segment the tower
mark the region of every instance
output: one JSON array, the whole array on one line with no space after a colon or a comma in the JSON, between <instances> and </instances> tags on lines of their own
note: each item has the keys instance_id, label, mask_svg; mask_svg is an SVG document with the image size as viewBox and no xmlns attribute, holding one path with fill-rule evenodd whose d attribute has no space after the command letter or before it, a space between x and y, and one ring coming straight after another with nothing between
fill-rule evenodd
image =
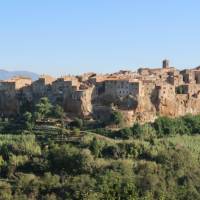
<instances>
[{"instance_id":1,"label":"tower","mask_svg":"<svg viewBox=\"0 0 200 200\"><path fill-rule=\"evenodd\" d=\"M163 68L169 68L169 60L165 59L164 61L163 59Z\"/></svg>"}]
</instances>

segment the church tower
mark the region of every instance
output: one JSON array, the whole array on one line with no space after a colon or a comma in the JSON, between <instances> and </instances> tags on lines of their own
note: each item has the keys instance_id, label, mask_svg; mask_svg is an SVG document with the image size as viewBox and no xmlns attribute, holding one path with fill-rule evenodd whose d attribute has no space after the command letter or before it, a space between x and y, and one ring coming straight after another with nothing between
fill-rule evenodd
<instances>
[{"instance_id":1,"label":"church tower","mask_svg":"<svg viewBox=\"0 0 200 200\"><path fill-rule=\"evenodd\" d=\"M165 59L164 61L163 59L163 68L169 68L169 60Z\"/></svg>"}]
</instances>

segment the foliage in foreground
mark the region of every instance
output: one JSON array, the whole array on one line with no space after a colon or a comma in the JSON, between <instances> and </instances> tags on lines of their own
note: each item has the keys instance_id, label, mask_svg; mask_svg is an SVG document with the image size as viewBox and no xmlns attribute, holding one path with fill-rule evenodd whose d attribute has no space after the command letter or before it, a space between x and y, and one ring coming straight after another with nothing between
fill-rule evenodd
<instances>
[{"instance_id":1,"label":"foliage in foreground","mask_svg":"<svg viewBox=\"0 0 200 200\"><path fill-rule=\"evenodd\" d=\"M0 141L0 200L24 200L28 199L33 200L63 200L67 199L80 200L189 200L196 200L200 199L200 127L200 115L195 116L189 115L182 117L173 119L165 117L160 117L153 123L140 124L136 123L130 128L125 128L117 130L110 130L103 127L87 130L92 126L81 119L76 118L66 126L70 129L66 129L63 125L64 111L57 105L52 107L47 98L43 98L35 107L34 111L24 111L21 122L16 126L16 121L3 122L0 124L1 128ZM114 112L111 119L111 124L119 125L123 120L121 116L118 112ZM49 117L59 120L61 124L61 128L46 125ZM43 125L36 125L37 121L44 122ZM17 131L16 127L20 127ZM5 132L9 130L12 132Z\"/></svg>"},{"instance_id":2,"label":"foliage in foreground","mask_svg":"<svg viewBox=\"0 0 200 200\"><path fill-rule=\"evenodd\" d=\"M200 199L200 191L199 184L200 180L199 157L199 148L200 136L177 136L168 138L154 139L154 141L134 140L118 140L109 139L93 134L85 134L79 143L56 142L55 140L49 140L48 145L44 144L33 135L0 135L0 173L1 177L0 184L0 199L92 199L108 199L106 200L125 199L129 200L136 199L140 200L147 199Z\"/></svg>"}]
</instances>

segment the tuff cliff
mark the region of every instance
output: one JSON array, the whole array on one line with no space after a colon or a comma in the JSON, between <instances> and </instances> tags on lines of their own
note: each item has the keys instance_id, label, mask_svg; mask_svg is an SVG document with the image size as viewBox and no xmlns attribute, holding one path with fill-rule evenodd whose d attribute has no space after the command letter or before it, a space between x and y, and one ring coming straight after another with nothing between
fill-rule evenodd
<instances>
[{"instance_id":1,"label":"tuff cliff","mask_svg":"<svg viewBox=\"0 0 200 200\"><path fill-rule=\"evenodd\" d=\"M169 61L164 60L162 68L140 68L137 72L127 71L120 71L116 73L100 75L93 73L89 73L78 76L64 76L57 79L46 75L33 82L29 78L23 77L15 77L12 79L4 81L0 81L0 114L6 116L15 115L20 112L20 107L25 102L32 104L36 103L42 96L47 96L53 104L60 104L64 109L66 113L84 117L99 119L108 116L112 106L122 112L127 122L131 123L135 121L141 122L152 121L159 115L174 117L184 115L188 113L196 114L200 112L200 67L192 69L180 70L169 66Z\"/></svg>"}]
</instances>

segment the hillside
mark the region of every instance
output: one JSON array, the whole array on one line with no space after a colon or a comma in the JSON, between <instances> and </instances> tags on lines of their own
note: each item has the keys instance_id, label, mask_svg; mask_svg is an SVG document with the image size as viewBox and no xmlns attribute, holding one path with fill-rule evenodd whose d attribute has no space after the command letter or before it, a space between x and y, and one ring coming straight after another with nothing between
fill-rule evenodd
<instances>
[{"instance_id":1,"label":"hillside","mask_svg":"<svg viewBox=\"0 0 200 200\"><path fill-rule=\"evenodd\" d=\"M35 73L27 71L9 71L1 69L0 70L0 80L4 80L9 79L14 76L26 76L32 78L32 80L37 80L39 77L39 75Z\"/></svg>"},{"instance_id":2,"label":"hillside","mask_svg":"<svg viewBox=\"0 0 200 200\"><path fill-rule=\"evenodd\" d=\"M76 118L72 121L69 120L60 106L50 104L47 98L42 98L38 104L34 105L33 110L28 112L24 106L19 117L6 119L2 117L0 123L0 199L5 200L13 199L18 200L28 199L33 200L148 200L196 200L200 199L200 190L199 186L200 178L200 161L199 157L200 149L200 115L193 116L189 115L178 118L159 117L154 123L134 124L130 127L122 128L121 118L116 114L110 123L118 126L118 129L109 128L105 128L100 121L93 121Z\"/></svg>"}]
</instances>

